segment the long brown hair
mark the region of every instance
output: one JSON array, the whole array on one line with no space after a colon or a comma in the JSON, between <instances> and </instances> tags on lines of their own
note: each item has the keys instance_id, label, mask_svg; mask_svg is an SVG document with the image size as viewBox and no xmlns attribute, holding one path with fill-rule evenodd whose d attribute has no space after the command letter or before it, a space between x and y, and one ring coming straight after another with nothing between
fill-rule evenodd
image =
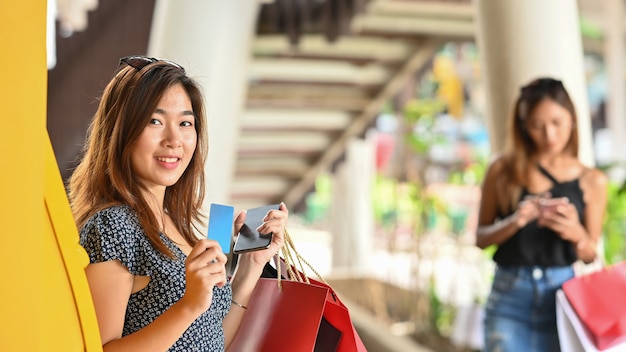
<instances>
[{"instance_id":1,"label":"long brown hair","mask_svg":"<svg viewBox=\"0 0 626 352\"><path fill-rule=\"evenodd\" d=\"M577 127L577 117L574 105L569 95L561 81L551 78L540 78L534 80L527 85L521 88L520 93L514 105L512 117L509 121L509 137L507 147L503 159L504 164L502 177L497 180L499 184L497 188L506 190L499 200L499 209L505 214L515 209L520 196L522 188L528 185L528 171L532 166L529 162L539 149L528 133L527 126L527 120L539 103L546 99L550 99L564 108L571 114L573 128ZM578 157L578 137L577 130L573 129L568 142L565 147L564 152L574 157Z\"/></svg>"},{"instance_id":2,"label":"long brown hair","mask_svg":"<svg viewBox=\"0 0 626 352\"><path fill-rule=\"evenodd\" d=\"M160 99L169 88L176 84L181 84L189 96L195 117L197 144L189 165L175 184L166 188L163 207L188 243L194 244L198 240L194 233L195 225L205 220L200 210L204 196L204 163L208 149L204 102L199 85L185 73L183 68L172 62L153 59L140 67L129 64L118 70L103 92L98 108L88 129L83 158L69 179L69 198L77 226L82 227L91 216L101 210L112 206L126 204L135 211L148 239L160 252L169 257L174 256L160 238L159 221L151 210L147 199L143 199L141 191L143 186L131 170L131 156L132 146L148 123Z\"/></svg>"}]
</instances>

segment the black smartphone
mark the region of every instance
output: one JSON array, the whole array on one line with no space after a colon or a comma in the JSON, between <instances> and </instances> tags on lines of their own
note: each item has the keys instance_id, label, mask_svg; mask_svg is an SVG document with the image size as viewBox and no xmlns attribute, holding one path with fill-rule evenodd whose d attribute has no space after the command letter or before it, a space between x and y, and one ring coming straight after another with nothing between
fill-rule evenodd
<instances>
[{"instance_id":1,"label":"black smartphone","mask_svg":"<svg viewBox=\"0 0 626 352\"><path fill-rule=\"evenodd\" d=\"M271 243L273 234L272 233L264 234L260 233L255 229L262 225L263 220L270 210L278 210L281 204L274 204L250 209L246 212L246 220L242 226L234 244L233 253L237 254L252 251L265 249L269 247Z\"/></svg>"}]
</instances>

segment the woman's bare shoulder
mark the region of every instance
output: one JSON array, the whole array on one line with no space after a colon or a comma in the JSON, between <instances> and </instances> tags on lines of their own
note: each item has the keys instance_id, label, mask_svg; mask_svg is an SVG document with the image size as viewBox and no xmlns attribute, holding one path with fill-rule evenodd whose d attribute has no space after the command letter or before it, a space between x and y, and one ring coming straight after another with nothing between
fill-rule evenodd
<instances>
[{"instance_id":1,"label":"woman's bare shoulder","mask_svg":"<svg viewBox=\"0 0 626 352\"><path fill-rule=\"evenodd\" d=\"M588 189L594 191L606 189L608 182L608 178L606 174L601 170L597 168L585 168L585 169L580 179L581 187L584 189Z\"/></svg>"},{"instance_id":2,"label":"woman's bare shoulder","mask_svg":"<svg viewBox=\"0 0 626 352\"><path fill-rule=\"evenodd\" d=\"M497 176L501 174L505 168L507 164L507 161L505 157L501 156L500 156L493 159L488 166L488 170L487 171L488 175L495 176Z\"/></svg>"}]
</instances>

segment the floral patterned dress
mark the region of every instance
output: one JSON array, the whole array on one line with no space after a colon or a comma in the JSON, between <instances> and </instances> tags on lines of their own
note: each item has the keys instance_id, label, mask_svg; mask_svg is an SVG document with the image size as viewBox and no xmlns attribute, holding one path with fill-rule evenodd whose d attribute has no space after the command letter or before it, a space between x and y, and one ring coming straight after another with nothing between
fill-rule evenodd
<instances>
[{"instance_id":1,"label":"floral patterned dress","mask_svg":"<svg viewBox=\"0 0 626 352\"><path fill-rule=\"evenodd\" d=\"M88 253L91 263L119 260L123 266L127 268L132 275L150 276L150 282L146 287L130 296L127 308L123 330L124 337L146 326L182 298L186 288L185 269L186 255L166 236L161 233L161 239L175 255L175 259L167 258L155 249L146 236L134 211L129 206L115 206L100 211L92 216L80 230L80 243ZM208 310L198 317L168 351L225 351L222 320L229 311L233 288L228 284L221 288L214 287L212 304Z\"/></svg>"}]
</instances>

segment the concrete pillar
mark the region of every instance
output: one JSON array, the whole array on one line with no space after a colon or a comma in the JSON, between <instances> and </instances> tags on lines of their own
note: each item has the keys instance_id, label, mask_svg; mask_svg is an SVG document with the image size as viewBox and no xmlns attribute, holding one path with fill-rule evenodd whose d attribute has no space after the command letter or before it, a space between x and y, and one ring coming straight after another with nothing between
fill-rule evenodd
<instances>
[{"instance_id":1,"label":"concrete pillar","mask_svg":"<svg viewBox=\"0 0 626 352\"><path fill-rule=\"evenodd\" d=\"M197 79L203 88L206 99L209 132L209 153L206 165L206 194L204 210L207 215L209 203L229 203L229 193L235 165L237 141L239 136L239 123L243 110L247 87L247 69L250 59L250 46L254 34L259 7L259 2L255 1L188 0L182 2L171 0L158 0L156 3L148 51L151 56L168 58L184 66L189 75Z\"/></svg>"},{"instance_id":2,"label":"concrete pillar","mask_svg":"<svg viewBox=\"0 0 626 352\"><path fill-rule=\"evenodd\" d=\"M368 267L368 260L371 256L373 249L374 223L371 193L375 171L375 145L373 137L364 139L353 139L348 144L346 152L346 158L335 174L333 188L332 211L332 256L334 269L346 269L352 272L365 272Z\"/></svg>"},{"instance_id":3,"label":"concrete pillar","mask_svg":"<svg viewBox=\"0 0 626 352\"><path fill-rule=\"evenodd\" d=\"M487 108L486 112L489 123L492 149L493 153L499 153L505 144L507 122L511 114L514 100L517 96L522 85L539 76L549 76L562 80L573 100L577 110L580 147L579 154L582 162L590 166L594 164L589 106L586 90L582 43L579 26L579 17L577 3L571 0L533 0L513 1L491 0L476 0L474 3L477 23L476 36L481 58L481 65L486 88Z\"/></svg>"},{"instance_id":4,"label":"concrete pillar","mask_svg":"<svg viewBox=\"0 0 626 352\"><path fill-rule=\"evenodd\" d=\"M331 249L332 253L332 271L343 270L351 267L353 250L350 248L351 242L351 237L350 221L346 220L351 217L352 213L348 201L350 193L347 187L348 183L347 176L348 172L348 168L344 162L337 167L332 179L332 194L330 214Z\"/></svg>"},{"instance_id":5,"label":"concrete pillar","mask_svg":"<svg viewBox=\"0 0 626 352\"><path fill-rule=\"evenodd\" d=\"M622 141L626 140L626 116L625 101L626 95L624 63L624 21L625 9L624 0L605 0L603 3L605 16L605 38L604 57L606 65L608 82L607 111L607 126L610 131L613 148L612 160L617 161L621 161L626 160L626 157L620 147Z\"/></svg>"}]
</instances>

